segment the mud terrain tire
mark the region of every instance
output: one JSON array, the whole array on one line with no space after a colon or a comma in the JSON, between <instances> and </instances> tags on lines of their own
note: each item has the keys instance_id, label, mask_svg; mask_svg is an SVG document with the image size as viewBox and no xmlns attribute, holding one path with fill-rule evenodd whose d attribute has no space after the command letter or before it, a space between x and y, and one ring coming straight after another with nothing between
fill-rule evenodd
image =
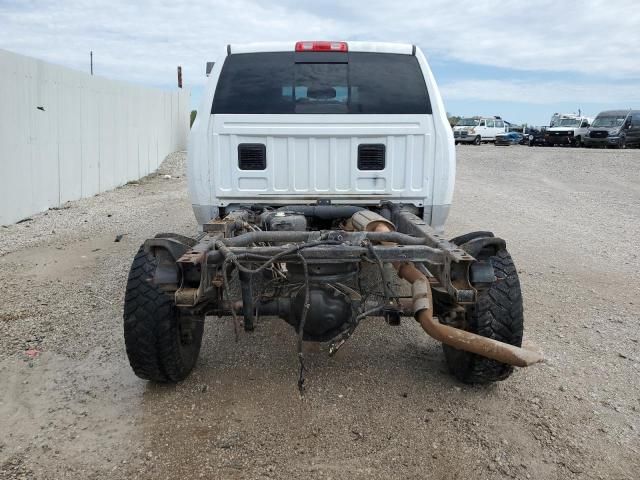
<instances>
[{"instance_id":1,"label":"mud terrain tire","mask_svg":"<svg viewBox=\"0 0 640 480\"><path fill-rule=\"evenodd\" d=\"M180 381L187 377L195 365L199 354L203 333L204 319L191 317L181 318L179 311L175 306L173 296L163 291L153 283L153 277L156 267L156 260L153 256L146 254L141 246L134 259L129 274L126 289L124 308L124 334L126 349L130 364L135 374L140 378L163 383Z\"/></svg>"},{"instance_id":2,"label":"mud terrain tire","mask_svg":"<svg viewBox=\"0 0 640 480\"><path fill-rule=\"evenodd\" d=\"M497 279L489 289L480 293L475 309L467 313L467 324L471 332L516 346L521 346L523 333L523 310L521 290L516 268L511 257L506 249L500 249L493 255L478 256L480 260L488 260L492 263ZM450 372L463 382L473 384L485 384L503 380L510 376L514 367L471 353L455 349L447 345L443 345L444 352Z\"/></svg>"}]
</instances>

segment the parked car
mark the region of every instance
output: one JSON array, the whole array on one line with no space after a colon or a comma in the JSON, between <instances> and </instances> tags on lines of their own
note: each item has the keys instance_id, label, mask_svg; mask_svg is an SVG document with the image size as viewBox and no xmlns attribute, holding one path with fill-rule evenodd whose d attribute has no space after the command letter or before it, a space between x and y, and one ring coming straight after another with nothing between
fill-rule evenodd
<instances>
[{"instance_id":1,"label":"parked car","mask_svg":"<svg viewBox=\"0 0 640 480\"><path fill-rule=\"evenodd\" d=\"M525 137L524 135L518 132L506 132L508 133L503 133L496 135L495 140L495 146L502 146L517 145L521 143Z\"/></svg>"},{"instance_id":2,"label":"parked car","mask_svg":"<svg viewBox=\"0 0 640 480\"><path fill-rule=\"evenodd\" d=\"M626 148L628 146L633 146L640 147L640 110L615 110L600 112L589 129L587 134L584 139L584 145L587 147L602 146L607 147Z\"/></svg>"},{"instance_id":3,"label":"parked car","mask_svg":"<svg viewBox=\"0 0 640 480\"><path fill-rule=\"evenodd\" d=\"M482 142L495 141L495 135L506 132L506 126L504 121L499 117L474 117L470 118L462 118L453 129L455 143L472 143L479 146Z\"/></svg>"},{"instance_id":4,"label":"parked car","mask_svg":"<svg viewBox=\"0 0 640 480\"><path fill-rule=\"evenodd\" d=\"M527 128L527 131L524 136L520 144L532 146L546 146L545 134L547 127L543 127L539 128Z\"/></svg>"}]
</instances>

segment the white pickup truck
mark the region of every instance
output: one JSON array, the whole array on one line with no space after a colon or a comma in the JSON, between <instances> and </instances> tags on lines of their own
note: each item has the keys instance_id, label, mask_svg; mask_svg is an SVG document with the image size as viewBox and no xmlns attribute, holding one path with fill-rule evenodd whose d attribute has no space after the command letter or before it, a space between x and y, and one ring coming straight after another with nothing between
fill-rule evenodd
<instances>
[{"instance_id":1,"label":"white pickup truck","mask_svg":"<svg viewBox=\"0 0 640 480\"><path fill-rule=\"evenodd\" d=\"M555 113L551 118L550 127L545 130L545 144L549 146L560 145L570 145L576 147L582 146L593 118L585 116L573 114L565 114Z\"/></svg>"},{"instance_id":2,"label":"white pickup truck","mask_svg":"<svg viewBox=\"0 0 640 480\"><path fill-rule=\"evenodd\" d=\"M194 367L199 353L206 317L230 318L236 331L260 328L266 318L281 318L295 329L300 367L299 388L304 387L303 341L327 342L329 355L336 352L367 317L384 317L389 325L398 325L403 317L414 317L428 334L442 342L450 370L463 382L483 383L506 379L516 366L526 366L541 360L537 353L520 348L523 331L522 297L516 269L503 240L484 230L446 240L440 235L452 200L455 170L454 140L434 77L420 48L406 44L318 41L227 46L211 71L189 141L188 174L191 199L201 232L193 238L167 233L146 240L133 261L126 290L124 310L124 335L129 362L138 377L160 382L182 381Z\"/></svg>"}]
</instances>

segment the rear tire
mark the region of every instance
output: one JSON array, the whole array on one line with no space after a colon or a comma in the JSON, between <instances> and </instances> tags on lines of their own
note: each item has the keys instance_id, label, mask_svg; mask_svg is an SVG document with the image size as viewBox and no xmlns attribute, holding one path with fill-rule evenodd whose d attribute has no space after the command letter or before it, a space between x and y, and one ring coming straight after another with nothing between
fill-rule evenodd
<instances>
[{"instance_id":1,"label":"rear tire","mask_svg":"<svg viewBox=\"0 0 640 480\"><path fill-rule=\"evenodd\" d=\"M494 254L478 255L478 260L488 260L492 263L497 280L492 285L489 290L479 292L478 302L473 310L467 312L467 330L477 334L516 346L521 346L523 333L523 310L521 290L516 268L511 257L505 248ZM449 371L462 382L473 384L485 384L503 380L507 378L512 374L514 367L494 360L442 344Z\"/></svg>"},{"instance_id":2,"label":"rear tire","mask_svg":"<svg viewBox=\"0 0 640 480\"><path fill-rule=\"evenodd\" d=\"M154 257L145 253L142 246L135 257L130 270L127 283L124 306L124 336L127 354L134 373L140 378L162 383L179 381L186 378L195 365L200 351L204 325L204 318L194 317L182 317L175 305L173 297L152 283L158 261Z\"/></svg>"}]
</instances>

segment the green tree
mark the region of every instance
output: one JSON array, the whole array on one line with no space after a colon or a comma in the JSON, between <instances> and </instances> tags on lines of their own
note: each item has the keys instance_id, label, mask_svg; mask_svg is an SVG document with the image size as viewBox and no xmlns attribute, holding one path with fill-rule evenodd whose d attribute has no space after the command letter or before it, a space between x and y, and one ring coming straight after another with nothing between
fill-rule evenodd
<instances>
[{"instance_id":1,"label":"green tree","mask_svg":"<svg viewBox=\"0 0 640 480\"><path fill-rule=\"evenodd\" d=\"M451 127L455 126L457 124L461 117L460 116L452 115L448 112L447 113L447 117Z\"/></svg>"}]
</instances>

